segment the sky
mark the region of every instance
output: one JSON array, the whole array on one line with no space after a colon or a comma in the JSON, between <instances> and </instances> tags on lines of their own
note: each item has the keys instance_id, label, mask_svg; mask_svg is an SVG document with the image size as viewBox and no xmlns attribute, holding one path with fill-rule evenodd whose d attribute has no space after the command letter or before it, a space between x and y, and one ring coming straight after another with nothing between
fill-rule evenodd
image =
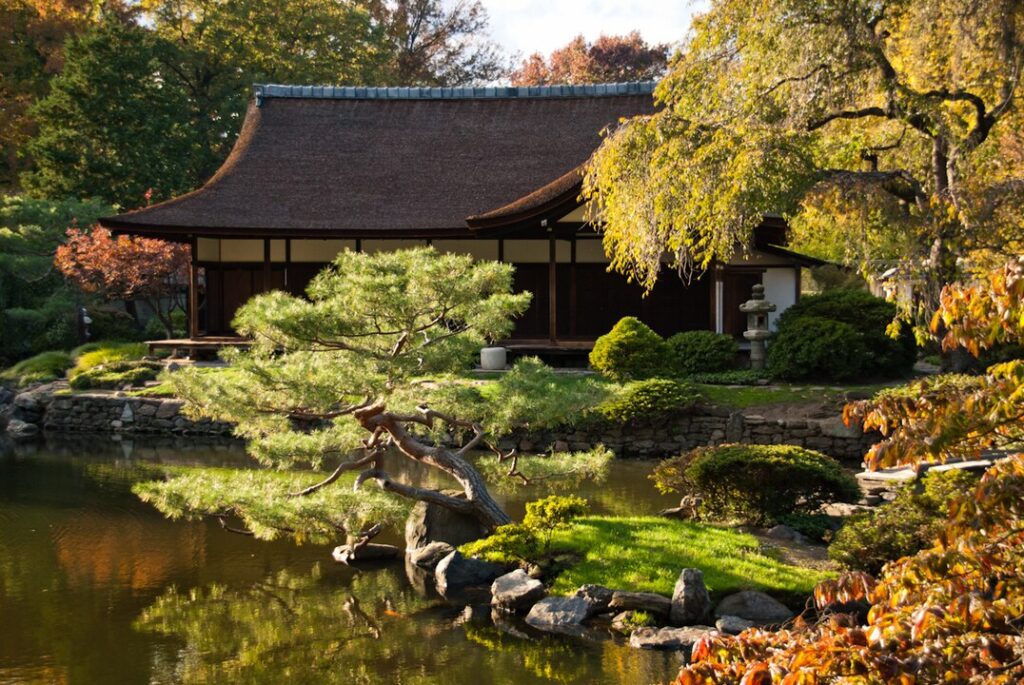
<instances>
[{"instance_id":1,"label":"sky","mask_svg":"<svg viewBox=\"0 0 1024 685\"><path fill-rule=\"evenodd\" d=\"M562 46L581 33L590 41L602 34L623 34L637 29L646 41L654 43L666 42L674 43L683 38L689 26L692 15L699 10L702 3L697 0L481 0L489 12L492 37L510 52L520 52L524 57L534 52L549 53L554 49Z\"/></svg>"}]
</instances>

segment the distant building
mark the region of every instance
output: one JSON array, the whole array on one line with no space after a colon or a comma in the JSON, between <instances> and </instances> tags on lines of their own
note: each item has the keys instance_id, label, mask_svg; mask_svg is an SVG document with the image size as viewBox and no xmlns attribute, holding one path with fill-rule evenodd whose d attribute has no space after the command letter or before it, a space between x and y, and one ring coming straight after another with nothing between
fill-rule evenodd
<instances>
[{"instance_id":1,"label":"distant building","mask_svg":"<svg viewBox=\"0 0 1024 685\"><path fill-rule=\"evenodd\" d=\"M237 143L220 170L201 189L159 204L101 220L100 224L117 232L188 242L192 247L190 338L230 335L234 311L252 295L275 288L301 294L313 275L343 249L371 252L428 244L442 250L511 263L516 267L515 287L535 295L529 310L518 320L510 344L526 349L585 348L623 316L636 315L661 334L705 328L739 336L747 323L738 308L759 282L780 313L799 298L800 268L819 262L785 250L787 225L779 218L766 217L747 256L718 266L687 285L667 269L649 296L619 274L609 273L599 234L586 222L580 194L581 170L599 144L601 132L624 117L653 112L653 82L599 85L503 88L358 88L257 85Z\"/></svg>"}]
</instances>

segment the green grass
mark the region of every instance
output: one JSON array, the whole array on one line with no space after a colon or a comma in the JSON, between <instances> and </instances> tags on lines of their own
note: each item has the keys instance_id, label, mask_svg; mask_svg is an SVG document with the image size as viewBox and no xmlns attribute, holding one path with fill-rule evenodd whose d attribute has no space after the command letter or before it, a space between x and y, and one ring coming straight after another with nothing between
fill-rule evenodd
<instances>
[{"instance_id":1,"label":"green grass","mask_svg":"<svg viewBox=\"0 0 1024 685\"><path fill-rule=\"evenodd\" d=\"M873 394L890 385L886 384L841 386L833 385L826 386L804 385L778 385L733 387L718 385L701 384L697 386L703 396L710 402L738 409L784 403L807 403L821 401L842 401L847 392L863 392Z\"/></svg>"},{"instance_id":2,"label":"green grass","mask_svg":"<svg viewBox=\"0 0 1024 685\"><path fill-rule=\"evenodd\" d=\"M817 583L830 577L827 572L788 565L762 552L755 537L726 528L649 516L627 517L587 516L576 520L570 529L555 531L552 548L582 556L581 560L558 576L552 587L552 594L570 594L583 584L594 583L615 589L654 592L670 596L682 568L702 569L709 591L716 597L743 589L759 589L784 600L807 596Z\"/></svg>"}]
</instances>

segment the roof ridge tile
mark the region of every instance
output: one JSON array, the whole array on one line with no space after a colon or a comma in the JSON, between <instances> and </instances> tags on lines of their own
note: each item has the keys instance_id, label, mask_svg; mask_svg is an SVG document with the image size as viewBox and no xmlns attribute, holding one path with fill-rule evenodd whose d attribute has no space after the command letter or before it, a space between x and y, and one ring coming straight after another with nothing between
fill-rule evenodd
<instances>
[{"instance_id":1,"label":"roof ridge tile","mask_svg":"<svg viewBox=\"0 0 1024 685\"><path fill-rule=\"evenodd\" d=\"M561 84L541 86L400 87L322 86L291 84L253 84L253 91L258 107L266 98L341 99L390 99L395 100L484 99L587 97L601 97L652 94L656 85L654 81L588 84Z\"/></svg>"}]
</instances>

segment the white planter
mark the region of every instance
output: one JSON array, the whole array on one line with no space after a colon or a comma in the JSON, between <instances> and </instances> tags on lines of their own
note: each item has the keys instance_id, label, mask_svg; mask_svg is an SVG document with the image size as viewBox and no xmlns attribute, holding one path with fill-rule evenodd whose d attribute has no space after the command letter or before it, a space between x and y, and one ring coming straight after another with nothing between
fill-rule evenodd
<instances>
[{"instance_id":1,"label":"white planter","mask_svg":"<svg viewBox=\"0 0 1024 685\"><path fill-rule=\"evenodd\" d=\"M481 349L480 356L480 365L482 370L492 371L505 369L507 362L507 350L503 347L487 347Z\"/></svg>"}]
</instances>

